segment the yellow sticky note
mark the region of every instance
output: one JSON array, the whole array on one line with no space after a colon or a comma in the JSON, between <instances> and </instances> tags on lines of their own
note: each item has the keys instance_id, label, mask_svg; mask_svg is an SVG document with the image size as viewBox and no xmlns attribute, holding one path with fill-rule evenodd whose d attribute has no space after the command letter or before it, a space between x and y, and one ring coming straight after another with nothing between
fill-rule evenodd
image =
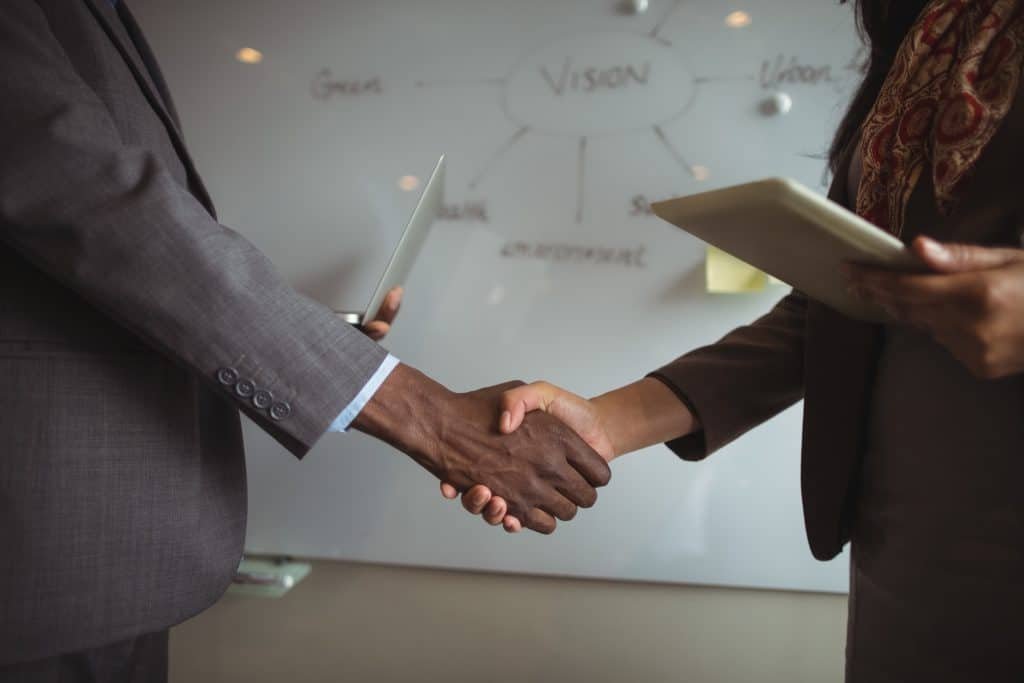
<instances>
[{"instance_id":1,"label":"yellow sticky note","mask_svg":"<svg viewBox=\"0 0 1024 683\"><path fill-rule=\"evenodd\" d=\"M739 293L763 291L767 286L769 279L765 273L717 248L709 246L707 251L706 270L706 281L708 293Z\"/></svg>"}]
</instances>

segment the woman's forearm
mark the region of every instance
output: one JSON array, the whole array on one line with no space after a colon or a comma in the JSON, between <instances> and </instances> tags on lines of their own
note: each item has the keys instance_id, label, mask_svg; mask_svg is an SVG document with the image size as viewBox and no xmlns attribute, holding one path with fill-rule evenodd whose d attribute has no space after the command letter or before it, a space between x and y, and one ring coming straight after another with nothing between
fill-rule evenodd
<instances>
[{"instance_id":1,"label":"woman's forearm","mask_svg":"<svg viewBox=\"0 0 1024 683\"><path fill-rule=\"evenodd\" d=\"M615 457L653 445L673 440L700 430L699 420L670 388L657 379L647 378L594 398L593 402L612 443Z\"/></svg>"}]
</instances>

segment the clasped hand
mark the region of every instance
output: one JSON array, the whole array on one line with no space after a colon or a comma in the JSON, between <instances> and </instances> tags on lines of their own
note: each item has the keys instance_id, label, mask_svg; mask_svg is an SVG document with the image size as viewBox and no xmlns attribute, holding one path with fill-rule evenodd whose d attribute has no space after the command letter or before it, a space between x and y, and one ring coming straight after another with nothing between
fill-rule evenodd
<instances>
[{"instance_id":1,"label":"clasped hand","mask_svg":"<svg viewBox=\"0 0 1024 683\"><path fill-rule=\"evenodd\" d=\"M978 378L997 379L1024 372L1024 250L1012 248L990 248L968 245L944 244L922 237L915 240L910 248L931 272L910 274L852 265L848 269L851 291L866 301L879 305L897 322L918 328L931 336Z\"/></svg>"},{"instance_id":2,"label":"clasped hand","mask_svg":"<svg viewBox=\"0 0 1024 683\"><path fill-rule=\"evenodd\" d=\"M532 384L511 387L501 395L499 424L502 434L513 434L520 429L529 414L535 411L547 414L568 426L591 448L608 463L616 456L612 441L598 408L593 402L546 382L537 382ZM522 530L523 522L506 500L486 486L476 485L464 492L462 498L464 508L473 515L481 515L486 522L493 526L502 525L507 532L516 533ZM443 481L441 485L442 496L449 499L457 499L459 489L450 482ZM527 521L527 526L532 529L539 523L553 528L554 522L549 516L540 514Z\"/></svg>"}]
</instances>

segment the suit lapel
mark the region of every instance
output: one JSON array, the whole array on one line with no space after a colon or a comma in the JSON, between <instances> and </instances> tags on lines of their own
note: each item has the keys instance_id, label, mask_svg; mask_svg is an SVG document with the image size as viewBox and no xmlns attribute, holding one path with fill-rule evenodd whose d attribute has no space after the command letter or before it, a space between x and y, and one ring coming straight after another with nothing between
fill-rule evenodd
<instances>
[{"instance_id":1,"label":"suit lapel","mask_svg":"<svg viewBox=\"0 0 1024 683\"><path fill-rule=\"evenodd\" d=\"M121 20L117 25L125 30L130 41L127 45L135 48L135 52L141 59L142 64L145 68L143 74L148 77L159 95L162 103L167 110L176 128L181 132L181 124L172 98L156 58L144 34L127 5L121 0L116 11Z\"/></svg>"},{"instance_id":2,"label":"suit lapel","mask_svg":"<svg viewBox=\"0 0 1024 683\"><path fill-rule=\"evenodd\" d=\"M137 31L138 40L133 40L115 9L108 0L83 0L118 51L129 68L146 99L165 127L175 149L185 166L189 177L189 189L203 204L211 214L215 216L212 201L187 150L171 100L158 69L150 70L139 50L145 50L151 64L155 66L156 62L142 36L141 31ZM135 22L128 13L127 20Z\"/></svg>"}]
</instances>

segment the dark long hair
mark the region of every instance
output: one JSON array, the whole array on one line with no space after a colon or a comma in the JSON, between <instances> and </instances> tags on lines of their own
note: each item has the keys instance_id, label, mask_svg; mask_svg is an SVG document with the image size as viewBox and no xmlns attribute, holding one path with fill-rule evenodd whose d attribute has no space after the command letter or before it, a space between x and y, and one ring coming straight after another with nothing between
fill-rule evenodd
<instances>
[{"instance_id":1,"label":"dark long hair","mask_svg":"<svg viewBox=\"0 0 1024 683\"><path fill-rule=\"evenodd\" d=\"M867 59L864 68L864 78L840 124L829 152L830 169L835 173L842 157L849 147L857 141L861 127L877 98L903 39L929 0L854 0L858 30L867 49ZM839 0L844 4L849 0Z\"/></svg>"}]
</instances>

